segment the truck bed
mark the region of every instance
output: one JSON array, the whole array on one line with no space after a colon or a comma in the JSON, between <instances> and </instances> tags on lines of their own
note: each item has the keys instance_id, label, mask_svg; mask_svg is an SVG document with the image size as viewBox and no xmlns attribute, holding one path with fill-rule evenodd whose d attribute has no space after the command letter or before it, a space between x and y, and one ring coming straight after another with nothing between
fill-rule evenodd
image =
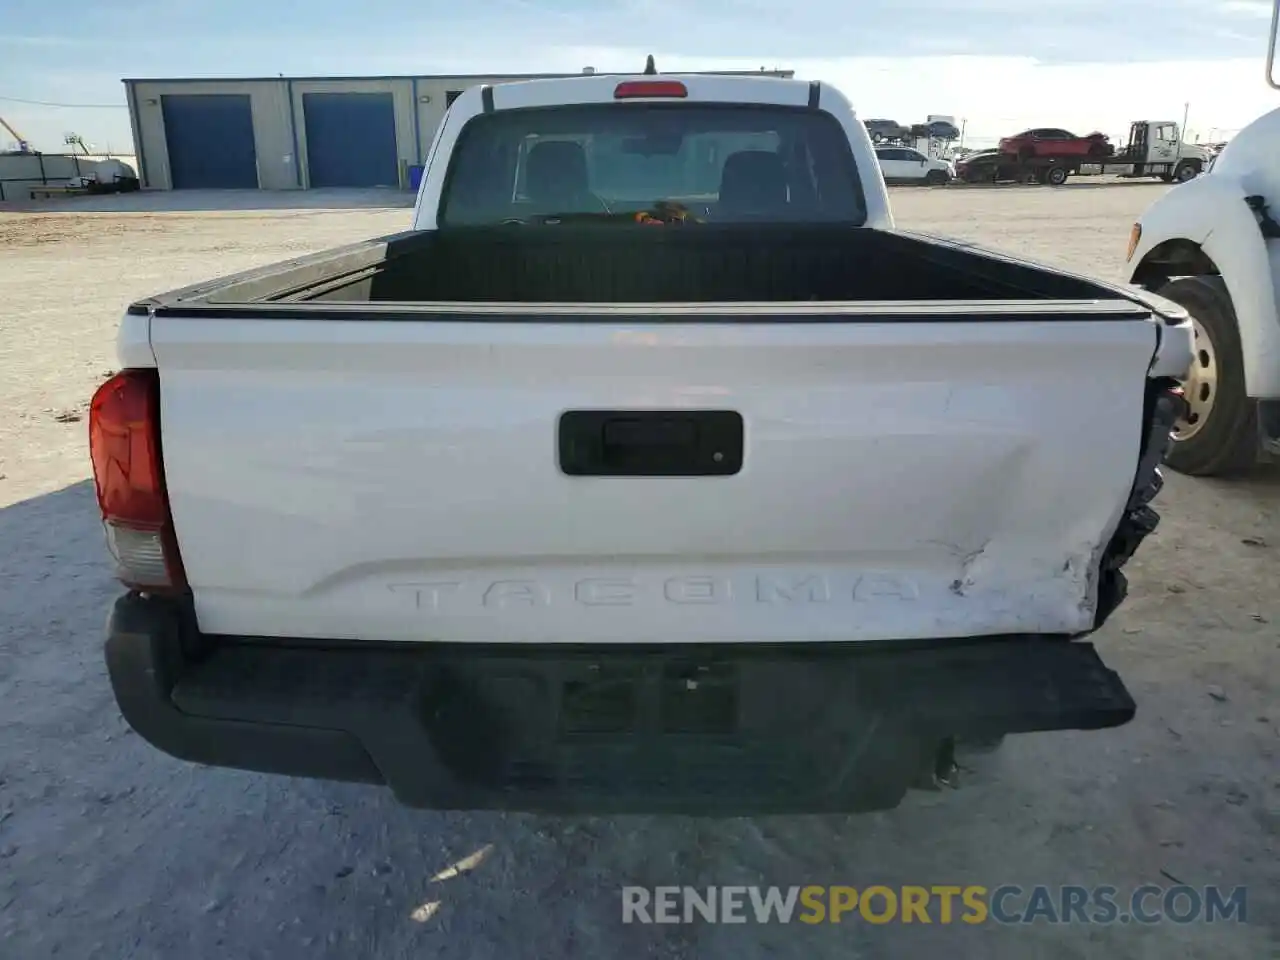
<instances>
[{"instance_id":1,"label":"truck bed","mask_svg":"<svg viewBox=\"0 0 1280 960\"><path fill-rule=\"evenodd\" d=\"M271 306L273 315L315 316L317 311L403 313L407 305L454 304L547 304L862 303L1092 301L1115 292L1083 279L948 241L902 233L836 226L699 226L654 228L567 225L562 227L502 227L398 234L194 286L134 306L136 310L181 308L206 314L242 305Z\"/></svg>"}]
</instances>

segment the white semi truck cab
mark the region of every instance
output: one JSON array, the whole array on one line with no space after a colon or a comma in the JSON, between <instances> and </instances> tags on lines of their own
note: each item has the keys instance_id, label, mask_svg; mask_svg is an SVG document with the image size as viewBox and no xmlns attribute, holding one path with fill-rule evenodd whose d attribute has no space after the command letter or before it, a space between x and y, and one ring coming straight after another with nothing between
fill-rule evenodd
<instances>
[{"instance_id":1,"label":"white semi truck cab","mask_svg":"<svg viewBox=\"0 0 1280 960\"><path fill-rule=\"evenodd\" d=\"M1280 452L1280 314L1277 309L1280 226L1271 217L1280 198L1280 111L1267 113L1240 131L1216 159L1207 175L1173 189L1149 207L1132 227L1127 256L1130 281L1184 306L1192 316L1195 333L1195 359L1183 387L1187 411L1176 427L1167 462L1181 472L1202 477L1237 473ZM1272 75L1279 3L1273 14L1266 72L1268 85L1280 89Z\"/></svg>"}]
</instances>

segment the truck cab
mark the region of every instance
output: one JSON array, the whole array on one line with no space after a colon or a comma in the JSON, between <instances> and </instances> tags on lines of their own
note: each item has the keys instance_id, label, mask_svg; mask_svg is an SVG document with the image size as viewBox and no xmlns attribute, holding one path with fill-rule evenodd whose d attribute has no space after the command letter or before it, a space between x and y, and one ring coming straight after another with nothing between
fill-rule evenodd
<instances>
[{"instance_id":1,"label":"truck cab","mask_svg":"<svg viewBox=\"0 0 1280 960\"><path fill-rule=\"evenodd\" d=\"M1175 470L1195 476L1220 476L1243 472L1280 452L1280 227L1272 217L1280 198L1280 109L1269 112L1242 129L1214 159L1208 174L1165 194L1147 209L1132 227L1125 261L1130 282L1182 305L1191 315L1195 336L1194 361L1183 386L1187 412L1176 426L1167 461ZM1279 0L1274 11L1266 71L1268 85L1280 89L1272 75Z\"/></svg>"},{"instance_id":2,"label":"truck cab","mask_svg":"<svg viewBox=\"0 0 1280 960\"><path fill-rule=\"evenodd\" d=\"M1156 165L1156 175L1167 182L1187 182L1209 167L1212 157L1208 150L1196 144L1189 144L1183 141L1179 124L1173 121L1157 120L1138 120L1131 123L1127 145L1123 153L1124 158L1136 164L1132 176L1146 176L1149 165Z\"/></svg>"}]
</instances>

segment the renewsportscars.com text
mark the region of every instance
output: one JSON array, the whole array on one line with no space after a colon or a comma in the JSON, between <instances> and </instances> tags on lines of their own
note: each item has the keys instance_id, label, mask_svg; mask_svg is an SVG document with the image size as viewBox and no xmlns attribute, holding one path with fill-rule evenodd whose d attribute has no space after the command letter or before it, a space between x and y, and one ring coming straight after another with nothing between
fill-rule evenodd
<instances>
[{"instance_id":1,"label":"renewsportscars.com text","mask_svg":"<svg viewBox=\"0 0 1280 960\"><path fill-rule=\"evenodd\" d=\"M622 918L624 923L826 923L859 922L875 924L985 924L1126 924L1247 922L1247 888L1142 885L1125 894L1113 886L1016 886L947 885L890 887L881 885L863 887L812 885L785 887L728 886L699 888L671 886L622 888Z\"/></svg>"}]
</instances>

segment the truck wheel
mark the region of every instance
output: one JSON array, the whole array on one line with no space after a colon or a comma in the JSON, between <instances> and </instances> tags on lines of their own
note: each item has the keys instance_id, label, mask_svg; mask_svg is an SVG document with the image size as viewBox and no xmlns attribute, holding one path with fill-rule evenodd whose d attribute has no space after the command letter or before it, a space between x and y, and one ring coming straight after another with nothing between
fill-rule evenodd
<instances>
[{"instance_id":1,"label":"truck wheel","mask_svg":"<svg viewBox=\"0 0 1280 960\"><path fill-rule=\"evenodd\" d=\"M1193 162L1185 161L1178 164L1174 171L1173 178L1177 183L1184 183L1196 177L1199 172L1199 167Z\"/></svg>"},{"instance_id":2,"label":"truck wheel","mask_svg":"<svg viewBox=\"0 0 1280 960\"><path fill-rule=\"evenodd\" d=\"M1069 171L1064 167L1059 167L1055 166L1050 168L1045 175L1045 179L1048 184L1056 186L1064 184L1068 178Z\"/></svg>"},{"instance_id":3,"label":"truck wheel","mask_svg":"<svg viewBox=\"0 0 1280 960\"><path fill-rule=\"evenodd\" d=\"M1232 301L1220 276L1194 276L1178 278L1160 287L1154 292L1184 307L1191 316L1195 333L1193 364L1182 389L1189 408L1187 417L1175 424L1172 444L1165 461L1176 471L1193 476L1223 476L1247 470L1255 463L1257 448L1256 406L1245 391L1241 343Z\"/></svg>"}]
</instances>

